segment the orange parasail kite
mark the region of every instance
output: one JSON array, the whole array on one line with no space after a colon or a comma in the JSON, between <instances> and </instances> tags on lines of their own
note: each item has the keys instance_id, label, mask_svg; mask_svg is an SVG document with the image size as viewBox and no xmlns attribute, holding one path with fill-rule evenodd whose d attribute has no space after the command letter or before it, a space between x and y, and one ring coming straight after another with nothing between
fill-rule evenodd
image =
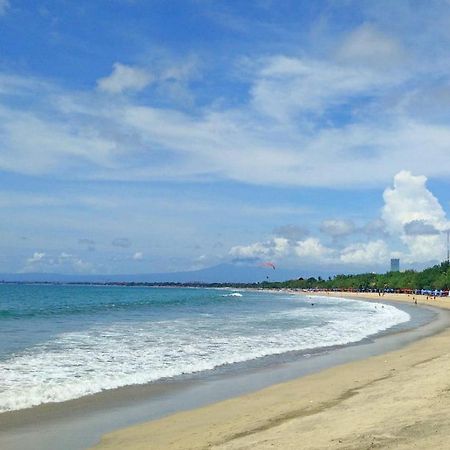
<instances>
[{"instance_id":1,"label":"orange parasail kite","mask_svg":"<svg viewBox=\"0 0 450 450\"><path fill-rule=\"evenodd\" d=\"M260 266L265 267L269 267L273 269L274 271L276 268L274 264L275 263L269 262L264 262L260 264L262 265Z\"/></svg>"}]
</instances>

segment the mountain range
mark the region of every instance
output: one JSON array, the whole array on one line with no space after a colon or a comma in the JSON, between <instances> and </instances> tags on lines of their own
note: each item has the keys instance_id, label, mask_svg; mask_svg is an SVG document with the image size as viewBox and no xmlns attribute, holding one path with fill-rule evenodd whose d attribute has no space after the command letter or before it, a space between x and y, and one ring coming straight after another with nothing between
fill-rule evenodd
<instances>
[{"instance_id":1,"label":"mountain range","mask_svg":"<svg viewBox=\"0 0 450 450\"><path fill-rule=\"evenodd\" d=\"M0 281L11 282L95 282L103 283L106 282L139 282L160 283L168 282L187 283L191 282L214 283L229 283L272 281L283 281L289 279L299 278L302 275L299 270L291 269L276 269L253 266L248 266L232 264L221 264L215 266L193 271L159 273L137 274L116 274L112 275L92 274L70 274L48 273L0 273ZM312 276L309 272L308 276Z\"/></svg>"}]
</instances>

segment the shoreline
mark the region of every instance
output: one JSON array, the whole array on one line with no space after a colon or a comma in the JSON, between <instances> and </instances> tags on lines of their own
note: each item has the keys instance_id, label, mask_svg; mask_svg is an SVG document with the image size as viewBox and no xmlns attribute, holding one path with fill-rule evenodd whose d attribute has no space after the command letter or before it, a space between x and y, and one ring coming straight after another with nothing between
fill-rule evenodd
<instances>
[{"instance_id":1,"label":"shoreline","mask_svg":"<svg viewBox=\"0 0 450 450\"><path fill-rule=\"evenodd\" d=\"M177 413L158 420L147 422L104 435L95 449L187 449L210 448L220 449L279 448L298 448L299 442L303 442L301 448L387 448L445 448L450 434L450 384L447 380L447 368L450 361L450 329L448 324L443 331L415 341L399 349L363 359L330 367L319 372L196 409ZM304 294L338 296L373 301L396 301L414 304L413 297L406 294L390 294L380 297L376 294L360 293L317 292ZM425 300L425 296L416 296L419 305L433 306L445 310L450 310L450 299Z\"/></svg>"},{"instance_id":2,"label":"shoreline","mask_svg":"<svg viewBox=\"0 0 450 450\"><path fill-rule=\"evenodd\" d=\"M150 420L154 421L165 420L160 417L174 417L186 410L192 411L232 399L238 400L262 389L268 389L280 383L288 383L355 360L364 360L374 355L403 346L434 333L439 329L450 326L450 318L446 317L445 324L439 324L439 319L433 319L430 323L412 326L406 329L393 330L382 332L373 339L369 338L355 343L328 349L307 359L300 355L286 355L288 361L269 362L267 366L245 364L241 367L236 365L233 371L190 378L175 382L152 383L145 385L124 387L61 403L43 405L25 410L15 411L0 415L0 444L1 448L18 450L28 448L33 444L33 448L46 449L59 449L62 438L64 443L64 448L75 449L85 448L95 444L103 433L110 433L128 426ZM398 299L392 299L387 296L380 298L376 295L372 300L388 303L392 300L399 306ZM325 293L302 293L304 295L328 295ZM432 302L422 302L427 306L437 306ZM352 298L349 294L343 292L342 297ZM333 297L338 297L337 292L327 294ZM161 448L171 448L164 444ZM369 300L358 296L362 300Z\"/></svg>"}]
</instances>

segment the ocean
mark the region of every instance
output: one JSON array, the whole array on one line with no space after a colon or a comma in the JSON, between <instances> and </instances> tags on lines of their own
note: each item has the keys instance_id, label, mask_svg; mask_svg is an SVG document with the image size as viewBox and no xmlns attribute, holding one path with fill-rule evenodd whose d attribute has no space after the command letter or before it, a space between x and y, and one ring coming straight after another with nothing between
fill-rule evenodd
<instances>
[{"instance_id":1,"label":"ocean","mask_svg":"<svg viewBox=\"0 0 450 450\"><path fill-rule=\"evenodd\" d=\"M408 321L411 315L393 306L339 298L241 290L96 286L64 285L29 285L1 284L0 289L0 412L23 409L50 402L61 402L120 387L173 379L196 373L205 373L233 365L290 352L312 352L320 349L354 343Z\"/></svg>"}]
</instances>

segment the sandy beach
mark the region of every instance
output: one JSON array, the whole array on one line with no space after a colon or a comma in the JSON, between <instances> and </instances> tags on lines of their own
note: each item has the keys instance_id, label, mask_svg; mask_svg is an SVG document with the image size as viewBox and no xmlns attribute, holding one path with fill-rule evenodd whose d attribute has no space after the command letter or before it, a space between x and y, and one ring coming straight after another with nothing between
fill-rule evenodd
<instances>
[{"instance_id":1,"label":"sandy beach","mask_svg":"<svg viewBox=\"0 0 450 450\"><path fill-rule=\"evenodd\" d=\"M450 437L450 380L448 374L450 363L450 329L421 340L401 349L363 360L326 369L319 373L269 387L259 391L190 411L178 413L164 418L106 434L94 449L267 449L320 449L325 448L354 449L387 448L391 449L430 448L447 448ZM450 309L450 299L427 300L416 295L419 303ZM381 299L413 302L413 297L404 295L386 295ZM377 294L345 294L341 296L380 299Z\"/></svg>"}]
</instances>

